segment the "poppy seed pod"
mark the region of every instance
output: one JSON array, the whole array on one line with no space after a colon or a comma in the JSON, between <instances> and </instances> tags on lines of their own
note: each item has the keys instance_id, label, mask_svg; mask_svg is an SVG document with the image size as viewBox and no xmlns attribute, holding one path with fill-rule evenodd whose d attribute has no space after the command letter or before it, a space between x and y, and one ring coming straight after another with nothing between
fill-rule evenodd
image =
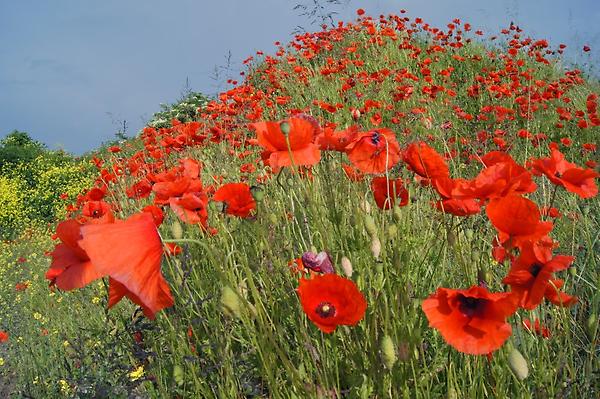
<instances>
[{"instance_id":1,"label":"poppy seed pod","mask_svg":"<svg viewBox=\"0 0 600 399\"><path fill-rule=\"evenodd\" d=\"M264 191L261 187L257 186L252 186L250 189L252 195L255 201L258 202L262 201L264 198Z\"/></svg>"},{"instance_id":2,"label":"poppy seed pod","mask_svg":"<svg viewBox=\"0 0 600 399\"><path fill-rule=\"evenodd\" d=\"M374 219L369 215L365 215L364 219L365 227L368 233L371 237L375 236L377 231Z\"/></svg>"},{"instance_id":3,"label":"poppy seed pod","mask_svg":"<svg viewBox=\"0 0 600 399\"><path fill-rule=\"evenodd\" d=\"M391 369L397 360L397 357L394 343L389 335L385 335L382 340L380 349L383 363L387 369Z\"/></svg>"},{"instance_id":4,"label":"poppy seed pod","mask_svg":"<svg viewBox=\"0 0 600 399\"><path fill-rule=\"evenodd\" d=\"M523 356L516 348L512 348L509 353L508 358L510 368L519 380L523 380L527 378L529 373L527 361Z\"/></svg>"},{"instance_id":5,"label":"poppy seed pod","mask_svg":"<svg viewBox=\"0 0 600 399\"><path fill-rule=\"evenodd\" d=\"M568 270L570 275L574 277L577 276L577 268L574 266L570 266Z\"/></svg>"},{"instance_id":6,"label":"poppy seed pod","mask_svg":"<svg viewBox=\"0 0 600 399\"><path fill-rule=\"evenodd\" d=\"M396 203L393 208L393 216L396 222L398 222L401 220L402 216L402 212L400 206L399 207Z\"/></svg>"},{"instance_id":7,"label":"poppy seed pod","mask_svg":"<svg viewBox=\"0 0 600 399\"><path fill-rule=\"evenodd\" d=\"M185 381L185 374L183 368L179 365L175 365L173 366L172 375L173 379L177 385L182 385Z\"/></svg>"},{"instance_id":8,"label":"poppy seed pod","mask_svg":"<svg viewBox=\"0 0 600 399\"><path fill-rule=\"evenodd\" d=\"M397 235L398 229L396 225L394 224L390 224L387 229L388 238L393 238Z\"/></svg>"},{"instance_id":9,"label":"poppy seed pod","mask_svg":"<svg viewBox=\"0 0 600 399\"><path fill-rule=\"evenodd\" d=\"M360 205L362 210L367 214L370 214L371 212L371 207L368 201L366 199L362 201Z\"/></svg>"},{"instance_id":10,"label":"poppy seed pod","mask_svg":"<svg viewBox=\"0 0 600 399\"><path fill-rule=\"evenodd\" d=\"M174 238L177 239L181 239L183 236L183 229L181 225L178 220L175 220L171 225L171 232Z\"/></svg>"},{"instance_id":11,"label":"poppy seed pod","mask_svg":"<svg viewBox=\"0 0 600 399\"><path fill-rule=\"evenodd\" d=\"M221 298L221 302L224 312L231 316L239 318L241 315L241 308L240 299L237 293L229 286L225 286L222 290Z\"/></svg>"},{"instance_id":12,"label":"poppy seed pod","mask_svg":"<svg viewBox=\"0 0 600 399\"><path fill-rule=\"evenodd\" d=\"M350 259L344 256L341 260L341 267L346 277L351 278L351 277L353 273L353 267L351 262Z\"/></svg>"},{"instance_id":13,"label":"poppy seed pod","mask_svg":"<svg viewBox=\"0 0 600 399\"><path fill-rule=\"evenodd\" d=\"M290 132L291 130L291 126L288 122L284 121L280 123L280 129L283 134L287 136Z\"/></svg>"},{"instance_id":14,"label":"poppy seed pod","mask_svg":"<svg viewBox=\"0 0 600 399\"><path fill-rule=\"evenodd\" d=\"M373 256L378 260L381 252L381 243L378 237L373 235L371 245L371 249Z\"/></svg>"}]
</instances>

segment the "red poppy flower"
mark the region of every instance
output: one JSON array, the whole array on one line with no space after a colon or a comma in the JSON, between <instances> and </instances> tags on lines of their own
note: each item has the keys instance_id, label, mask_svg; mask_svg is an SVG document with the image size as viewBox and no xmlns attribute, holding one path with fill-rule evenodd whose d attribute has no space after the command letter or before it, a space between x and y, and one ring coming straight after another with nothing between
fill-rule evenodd
<instances>
[{"instance_id":1,"label":"red poppy flower","mask_svg":"<svg viewBox=\"0 0 600 399\"><path fill-rule=\"evenodd\" d=\"M9 334L7 332L0 330L0 343L4 343L8 341L9 337Z\"/></svg>"},{"instance_id":2,"label":"red poppy flower","mask_svg":"<svg viewBox=\"0 0 600 399\"><path fill-rule=\"evenodd\" d=\"M553 257L540 256L536 255L533 244L529 243L528 245L524 245L518 258L513 261L511 268L507 276L503 279L503 283L507 284L511 286L511 292L515 293L519 300L519 306L525 309L531 310L537 307L543 300L547 290L551 285L552 278L555 272L567 269L574 260L571 256L560 255Z\"/></svg>"},{"instance_id":3,"label":"red poppy flower","mask_svg":"<svg viewBox=\"0 0 600 399\"><path fill-rule=\"evenodd\" d=\"M75 220L67 220L58 224L56 233L61 242L55 246L55 248L51 253L52 261L49 269L46 273L45 278L50 280L50 285L56 285L59 289L67 291L83 287L93 281L104 276L100 272L96 270L85 251L80 246L78 242L81 238L81 231L82 225Z\"/></svg>"},{"instance_id":4,"label":"red poppy flower","mask_svg":"<svg viewBox=\"0 0 600 399\"><path fill-rule=\"evenodd\" d=\"M518 164L507 154L502 152L494 151L483 156L482 159L486 167L472 180L463 181L454 188L453 195L460 197L466 197L484 199L488 199L505 196L513 193L520 194L534 192L537 188L536 184L532 181L531 174L524 168Z\"/></svg>"},{"instance_id":5,"label":"red poppy flower","mask_svg":"<svg viewBox=\"0 0 600 399\"><path fill-rule=\"evenodd\" d=\"M256 208L256 202L253 197L249 186L244 183L229 183L218 189L213 196L213 201L225 202L225 207L224 212L228 214L245 218L249 216Z\"/></svg>"},{"instance_id":6,"label":"red poppy flower","mask_svg":"<svg viewBox=\"0 0 600 399\"><path fill-rule=\"evenodd\" d=\"M506 197L493 199L489 203L486 209L487 216L498 232L501 243L509 242L509 246L516 247L521 247L525 242L530 241L534 242L545 236L552 230L553 224L550 222L541 222L541 214L536 204L533 201L514 194Z\"/></svg>"},{"instance_id":7,"label":"red poppy flower","mask_svg":"<svg viewBox=\"0 0 600 399\"><path fill-rule=\"evenodd\" d=\"M334 131L334 129L330 127L325 127L322 132L317 138L317 142L321 150L331 150L341 152L345 152L347 146L353 142L360 131L357 126L353 126L343 131Z\"/></svg>"},{"instance_id":8,"label":"red poppy flower","mask_svg":"<svg viewBox=\"0 0 600 399\"><path fill-rule=\"evenodd\" d=\"M544 174L552 183L562 186L568 191L576 194L583 198L592 198L598 194L598 189L595 182L595 178L600 177L600 174L591 169L583 169L574 164L567 161L562 153L555 146L551 146L551 156L547 158L534 159L530 163L533 173L537 175Z\"/></svg>"},{"instance_id":9,"label":"red poppy flower","mask_svg":"<svg viewBox=\"0 0 600 399\"><path fill-rule=\"evenodd\" d=\"M133 215L124 221L119 220L111 224L82 226L82 238L78 244L85 250L97 271L103 275L108 275L126 288L132 301L138 301L147 308L147 312L152 315L162 309L173 305L173 300L169 287L162 274L160 269L163 250L161 241L152 216L148 213L144 212Z\"/></svg>"},{"instance_id":10,"label":"red poppy flower","mask_svg":"<svg viewBox=\"0 0 600 399\"><path fill-rule=\"evenodd\" d=\"M342 167L346 176L347 176L350 181L356 182L361 181L363 180L365 175L361 172L349 164L343 163L342 162Z\"/></svg>"},{"instance_id":11,"label":"red poppy flower","mask_svg":"<svg viewBox=\"0 0 600 399\"><path fill-rule=\"evenodd\" d=\"M530 332L536 335L540 335L544 338L549 338L551 334L549 329L543 325L541 324L539 319L535 319L533 325L529 319L524 319L522 323L524 327L525 328Z\"/></svg>"},{"instance_id":12,"label":"red poppy flower","mask_svg":"<svg viewBox=\"0 0 600 399\"><path fill-rule=\"evenodd\" d=\"M155 203L161 205L168 204L172 198L182 197L186 193L198 192L202 191L202 183L199 179L191 178L186 176L180 177L168 176L164 176L164 181L160 181L154 184L152 188L155 194Z\"/></svg>"},{"instance_id":13,"label":"red poppy flower","mask_svg":"<svg viewBox=\"0 0 600 399\"><path fill-rule=\"evenodd\" d=\"M422 303L422 308L428 319L430 327L437 329L447 343L459 351L468 354L481 355L488 354L500 348L512 333L511 325L505 320L516 311L516 303L510 293L491 293L484 287L474 286L466 290L460 290L440 288Z\"/></svg>"},{"instance_id":14,"label":"red poppy flower","mask_svg":"<svg viewBox=\"0 0 600 399\"><path fill-rule=\"evenodd\" d=\"M400 159L400 148L395 136L394 132L389 129L378 129L367 132L358 134L352 143L345 148L349 159L357 169L365 173L383 173L390 169L398 163Z\"/></svg>"},{"instance_id":15,"label":"red poppy flower","mask_svg":"<svg viewBox=\"0 0 600 399\"><path fill-rule=\"evenodd\" d=\"M309 121L305 119L296 117L291 117L287 121L275 122L260 122L249 124L257 133L259 143L265 150L264 158L266 158L269 166L277 173L284 166L309 166L314 165L319 162L321 156L319 148L314 142L318 132L314 125Z\"/></svg>"},{"instance_id":16,"label":"red poppy flower","mask_svg":"<svg viewBox=\"0 0 600 399\"><path fill-rule=\"evenodd\" d=\"M162 223L164 219L164 212L158 207L154 205L148 205L141 209L144 212L150 213L152 216L156 226L159 227Z\"/></svg>"},{"instance_id":17,"label":"red poppy flower","mask_svg":"<svg viewBox=\"0 0 600 399\"><path fill-rule=\"evenodd\" d=\"M577 303L578 299L576 296L572 296L560 291L564 284L564 281L560 279L553 279L555 280L550 280L550 284L546 288L544 296L547 299L552 303L558 306L569 307Z\"/></svg>"},{"instance_id":18,"label":"red poppy flower","mask_svg":"<svg viewBox=\"0 0 600 399\"><path fill-rule=\"evenodd\" d=\"M200 224L205 228L207 225L208 211L207 212L208 200L207 195L203 192L199 192L197 193L186 193L181 197L176 197L170 198L170 206L171 208L183 222L190 224Z\"/></svg>"},{"instance_id":19,"label":"red poppy flower","mask_svg":"<svg viewBox=\"0 0 600 399\"><path fill-rule=\"evenodd\" d=\"M152 191L152 184L149 180L145 178L131 186L126 189L126 193L129 198L140 199L149 197Z\"/></svg>"},{"instance_id":20,"label":"red poppy flower","mask_svg":"<svg viewBox=\"0 0 600 399\"><path fill-rule=\"evenodd\" d=\"M467 216L477 214L481 211L481 205L479 201L457 190L457 188L467 181L463 179L452 179L447 176L440 175L433 180L433 186L442 199L434 203L433 206L438 210L444 213L448 213L458 216Z\"/></svg>"},{"instance_id":21,"label":"red poppy flower","mask_svg":"<svg viewBox=\"0 0 600 399\"><path fill-rule=\"evenodd\" d=\"M84 204L82 210L82 215L85 216L86 221L90 220L95 219L97 223L110 223L114 221L114 217L112 213L111 206L103 200L98 201L89 201Z\"/></svg>"},{"instance_id":22,"label":"red poppy flower","mask_svg":"<svg viewBox=\"0 0 600 399\"><path fill-rule=\"evenodd\" d=\"M338 325L356 325L364 316L367 305L365 298L352 281L334 274L315 275L312 279L307 279L301 278L299 282L298 292L303 309L311 321L322 331L326 333L332 333Z\"/></svg>"},{"instance_id":23,"label":"red poppy flower","mask_svg":"<svg viewBox=\"0 0 600 399\"><path fill-rule=\"evenodd\" d=\"M407 206L409 197L408 191L404 188L402 178L388 180L385 176L383 177L376 177L372 179L371 186L376 204L379 208L384 210L391 209L396 202L396 198L400 199L398 206Z\"/></svg>"},{"instance_id":24,"label":"red poppy flower","mask_svg":"<svg viewBox=\"0 0 600 399\"><path fill-rule=\"evenodd\" d=\"M26 290L29 286L29 283L27 282L20 282L15 284L15 290L18 291L22 291Z\"/></svg>"},{"instance_id":25,"label":"red poppy flower","mask_svg":"<svg viewBox=\"0 0 600 399\"><path fill-rule=\"evenodd\" d=\"M409 169L423 178L432 179L440 177L449 177L449 169L443 157L432 148L424 142L411 143L403 152L403 159L406 163Z\"/></svg>"}]
</instances>

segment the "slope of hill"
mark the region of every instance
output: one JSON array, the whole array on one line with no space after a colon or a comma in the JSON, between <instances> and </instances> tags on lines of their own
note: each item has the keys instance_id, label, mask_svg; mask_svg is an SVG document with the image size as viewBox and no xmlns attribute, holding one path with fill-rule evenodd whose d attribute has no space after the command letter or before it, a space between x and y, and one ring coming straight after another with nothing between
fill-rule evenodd
<instances>
[{"instance_id":1,"label":"slope of hill","mask_svg":"<svg viewBox=\"0 0 600 399\"><path fill-rule=\"evenodd\" d=\"M510 26L494 41L457 19L441 29L401 16L366 17L359 9L359 20L319 32L302 34L271 56L248 57L244 80L198 109L195 120L149 125L134 142L108 148L104 158L92 158L98 173L94 183L69 210L69 220L59 224L53 244L50 239L2 244L0 276L2 297L0 327L9 336L0 347L0 376L17 396L42 397L392 397L598 397L599 226L597 188L599 118L597 109L598 85L578 70L564 70L559 63L562 49L527 37L518 27ZM52 266L40 255L53 247Z\"/></svg>"}]
</instances>

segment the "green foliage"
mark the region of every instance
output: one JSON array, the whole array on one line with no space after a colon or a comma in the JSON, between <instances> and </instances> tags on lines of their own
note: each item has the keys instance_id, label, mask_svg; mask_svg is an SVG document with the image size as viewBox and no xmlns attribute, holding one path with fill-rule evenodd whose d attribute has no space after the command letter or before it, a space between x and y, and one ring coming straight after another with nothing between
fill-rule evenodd
<instances>
[{"instance_id":1,"label":"green foliage","mask_svg":"<svg viewBox=\"0 0 600 399\"><path fill-rule=\"evenodd\" d=\"M7 135L4 139L0 140L0 169L23 162L28 162L46 151L45 145L32 139L27 133L15 130Z\"/></svg>"},{"instance_id":2,"label":"green foliage","mask_svg":"<svg viewBox=\"0 0 600 399\"><path fill-rule=\"evenodd\" d=\"M148 124L148 125L156 128L166 127L170 127L172 119L176 119L182 122L187 122L196 120L197 116L197 110L205 105L208 101L207 97L200 93L194 92L190 92L174 104L160 104L161 111L155 113Z\"/></svg>"},{"instance_id":3,"label":"green foliage","mask_svg":"<svg viewBox=\"0 0 600 399\"><path fill-rule=\"evenodd\" d=\"M42 143L32 140L27 133L14 131L0 142L0 239L12 239L19 235L23 228L46 223L52 223L66 216L66 205L74 201L78 194L91 184L92 169L86 160L75 158L63 151L49 151Z\"/></svg>"}]
</instances>

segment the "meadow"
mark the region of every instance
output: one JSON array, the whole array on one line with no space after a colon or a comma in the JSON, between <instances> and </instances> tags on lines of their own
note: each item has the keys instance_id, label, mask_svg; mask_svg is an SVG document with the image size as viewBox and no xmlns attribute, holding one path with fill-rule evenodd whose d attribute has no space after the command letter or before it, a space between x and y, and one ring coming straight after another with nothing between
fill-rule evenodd
<instances>
[{"instance_id":1,"label":"meadow","mask_svg":"<svg viewBox=\"0 0 600 399\"><path fill-rule=\"evenodd\" d=\"M600 396L600 290L600 206L598 195L599 80L562 63L563 46L532 38L513 24L492 37L457 19L439 29L401 14L371 18L358 9L357 20L312 33L301 33L271 56L260 52L246 59L243 75L226 91L201 105L179 105L183 111L149 124L137 138L116 143L81 161L94 170L86 189L80 180L65 189L61 218L48 225L27 223L26 199L10 179L0 177L0 209L21 233L0 243L0 396L20 398L212 397L327 398L592 398Z\"/></svg>"}]
</instances>

